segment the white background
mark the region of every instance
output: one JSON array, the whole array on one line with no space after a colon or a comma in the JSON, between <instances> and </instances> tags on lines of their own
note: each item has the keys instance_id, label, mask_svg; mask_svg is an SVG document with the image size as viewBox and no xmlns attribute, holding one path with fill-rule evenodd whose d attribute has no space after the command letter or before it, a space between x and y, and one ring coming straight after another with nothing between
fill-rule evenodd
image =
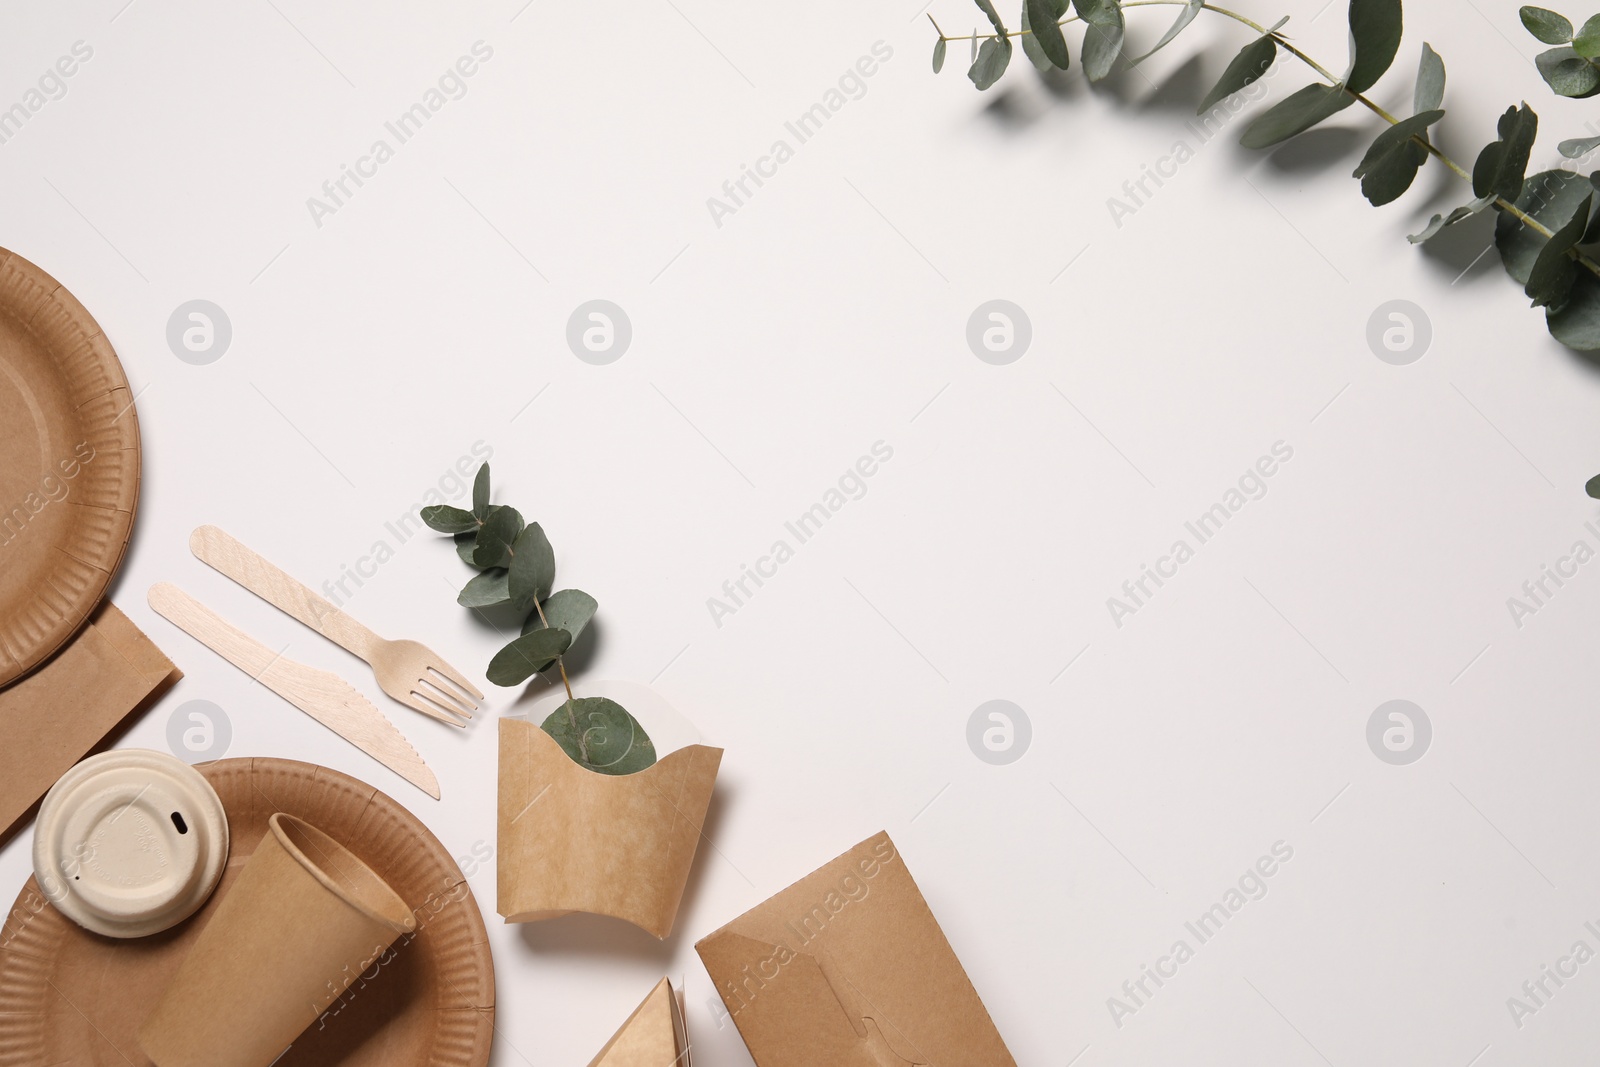
<instances>
[{"instance_id":1,"label":"white background","mask_svg":"<svg viewBox=\"0 0 1600 1067\"><path fill-rule=\"evenodd\" d=\"M477 727L459 735L384 701L363 667L191 558L188 531L215 522L317 586L354 564L480 440L492 447L499 493L550 532L562 575L602 604L580 676L648 682L726 754L704 846L670 941L594 918L506 928L495 917L493 864L472 876L497 953L499 1066L585 1064L662 973L685 977L698 1064L748 1063L733 1027L717 1028L692 942L873 832L889 829L1021 1064L1541 1064L1578 1062L1600 1037L1600 962L1591 963L1518 1028L1506 1003L1600 919L1593 656L1600 564L1591 564L1518 628L1505 601L1586 533L1600 386L1592 366L1556 345L1497 263L1484 218L1419 252L1403 236L1471 193L1435 163L1400 204L1375 212L1348 175L1380 124L1359 107L1271 155L1237 148L1242 121L1202 147L1183 123L1249 31L1209 15L1146 67L1089 90L1078 72L1047 89L1021 56L993 93L972 90L959 43L939 78L919 3L765 5L716 0L327 7L291 0L225 5L116 0L33 8L0 34L0 108L81 39L94 55L0 152L5 244L61 278L105 326L137 391L145 454L141 514L114 598L188 674L123 743L164 749L169 715L190 699L215 701L232 722L231 754L310 759L369 780L416 810L458 856L494 838L495 717L520 710L518 694L497 690ZM1545 120L1534 160L1547 167L1596 105L1552 99L1510 0L1412 1L1401 56L1374 96L1404 114L1423 39L1452 71L1440 141L1468 166L1505 107L1526 98ZM144 590L173 580L291 657L340 671L387 709L439 773L445 800L429 800L153 615ZM468 570L431 534L406 542L348 604L381 633L417 637L479 673L500 642L452 600ZM1115 626L1105 603L1280 440L1294 459L1135 616ZM1295 850L1268 887L1120 1028L1106 1005L1279 840ZM316 225L306 203L480 39L494 56L350 201ZM894 456L754 597L716 626L706 604L880 440ZM720 228L706 204L880 40L894 56ZM1346 60L1342 4L1237 0L1335 69ZM1435 737L1420 762L1391 767L1368 750L1365 725L1378 704L1399 697L1425 709ZM564 341L568 315L594 297L626 309L634 342L614 365L581 363ZM206 367L180 362L166 344L168 316L191 299L213 300L232 320L232 346ZM994 297L1026 309L1033 345L1010 366L981 363L964 340L968 315ZM968 716L997 697L1025 709L1034 737L1021 761L991 767L967 748ZM1380 362L1365 339L1374 308L1413 300L1432 322L1432 347L1409 367ZM1119 227L1106 203L1184 137L1197 156ZM26 833L0 853L0 883L20 886L31 867ZM1153 44L1174 11L1129 10L1134 45ZM958 0L933 0L946 32L970 32L980 13ZM1269 83L1278 97L1308 78L1287 58Z\"/></svg>"}]
</instances>

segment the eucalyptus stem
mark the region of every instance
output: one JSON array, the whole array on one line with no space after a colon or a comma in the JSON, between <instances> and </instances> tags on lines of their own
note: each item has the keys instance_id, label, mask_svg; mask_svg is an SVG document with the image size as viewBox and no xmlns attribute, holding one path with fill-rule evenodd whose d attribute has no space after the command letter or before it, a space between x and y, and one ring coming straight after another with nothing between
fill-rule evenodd
<instances>
[{"instance_id":1,"label":"eucalyptus stem","mask_svg":"<svg viewBox=\"0 0 1600 1067\"><path fill-rule=\"evenodd\" d=\"M588 757L587 748L583 733L578 729L574 707L575 697L564 664L564 656L558 656L556 662L568 699L566 705L568 718L586 762ZM538 598L534 597L534 605L542 624L548 628L549 624Z\"/></svg>"},{"instance_id":2,"label":"eucalyptus stem","mask_svg":"<svg viewBox=\"0 0 1600 1067\"><path fill-rule=\"evenodd\" d=\"M1393 126L1401 121L1362 93L1351 90L1326 68L1294 45L1279 31L1269 29L1240 13L1205 2L1202 8L1238 22L1265 36L1271 36L1278 45L1375 114ZM1554 237L1553 231L1505 198L1497 196L1493 205L1495 209L1515 218L1524 225L1548 239ZM1471 174L1431 142L1419 135L1410 138L1458 176L1470 184L1472 180ZM1003 34L996 33L949 36L944 34L930 14L929 18L943 41L982 40L998 38ZM1184 6L1189 0L1125 0L1120 6L1124 8L1148 6ZM1600 264L1575 248L1568 251L1568 255L1600 278ZM1065 25L1083 20L1073 12L1059 20L1057 25ZM1018 37L1031 34L1031 30L1007 31L1003 36Z\"/></svg>"}]
</instances>

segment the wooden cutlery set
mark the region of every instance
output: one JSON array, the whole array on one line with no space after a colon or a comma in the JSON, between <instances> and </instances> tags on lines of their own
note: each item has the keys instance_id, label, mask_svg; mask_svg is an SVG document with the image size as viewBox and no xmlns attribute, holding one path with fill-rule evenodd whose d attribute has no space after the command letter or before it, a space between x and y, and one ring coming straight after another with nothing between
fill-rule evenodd
<instances>
[{"instance_id":1,"label":"wooden cutlery set","mask_svg":"<svg viewBox=\"0 0 1600 1067\"><path fill-rule=\"evenodd\" d=\"M386 640L219 528L203 525L192 533L189 546L197 558L370 665L380 687L392 700L438 721L460 728L470 721L484 695L458 671L419 642ZM291 661L231 624L175 585L160 582L148 591L150 607L235 666L435 799L441 796L436 776L401 732L374 704L341 676Z\"/></svg>"}]
</instances>

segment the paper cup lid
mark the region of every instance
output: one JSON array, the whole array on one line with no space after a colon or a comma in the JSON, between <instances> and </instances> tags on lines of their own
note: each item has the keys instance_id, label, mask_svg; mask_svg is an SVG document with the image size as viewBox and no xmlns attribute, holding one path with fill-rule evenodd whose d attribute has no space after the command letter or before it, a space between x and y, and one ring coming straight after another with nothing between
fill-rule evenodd
<instances>
[{"instance_id":1,"label":"paper cup lid","mask_svg":"<svg viewBox=\"0 0 1600 1067\"><path fill-rule=\"evenodd\" d=\"M83 927L108 937L140 937L166 930L194 914L216 888L227 859L229 840L227 819L219 797L207 781L190 766L166 754L147 750L114 750L86 759L67 772L45 796L36 824L33 855L36 881L57 909Z\"/></svg>"}]
</instances>

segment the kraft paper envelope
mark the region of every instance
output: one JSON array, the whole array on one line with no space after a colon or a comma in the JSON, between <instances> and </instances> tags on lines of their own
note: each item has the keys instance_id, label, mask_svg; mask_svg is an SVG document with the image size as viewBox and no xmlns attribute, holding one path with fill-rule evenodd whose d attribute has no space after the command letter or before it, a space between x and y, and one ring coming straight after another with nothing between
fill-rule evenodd
<instances>
[{"instance_id":1,"label":"kraft paper envelope","mask_svg":"<svg viewBox=\"0 0 1600 1067\"><path fill-rule=\"evenodd\" d=\"M669 980L664 977L590 1064L589 1067L692 1067L681 1002L682 994L674 991Z\"/></svg>"},{"instance_id":2,"label":"kraft paper envelope","mask_svg":"<svg viewBox=\"0 0 1600 1067\"><path fill-rule=\"evenodd\" d=\"M696 948L758 1067L1015 1067L1015 1062L888 835L881 832L699 942Z\"/></svg>"},{"instance_id":3,"label":"kraft paper envelope","mask_svg":"<svg viewBox=\"0 0 1600 1067\"><path fill-rule=\"evenodd\" d=\"M126 719L150 706L183 676L157 646L109 601L104 601L73 640L36 672L0 692L0 798L0 844L22 826L42 797L61 775L103 742Z\"/></svg>"}]
</instances>

